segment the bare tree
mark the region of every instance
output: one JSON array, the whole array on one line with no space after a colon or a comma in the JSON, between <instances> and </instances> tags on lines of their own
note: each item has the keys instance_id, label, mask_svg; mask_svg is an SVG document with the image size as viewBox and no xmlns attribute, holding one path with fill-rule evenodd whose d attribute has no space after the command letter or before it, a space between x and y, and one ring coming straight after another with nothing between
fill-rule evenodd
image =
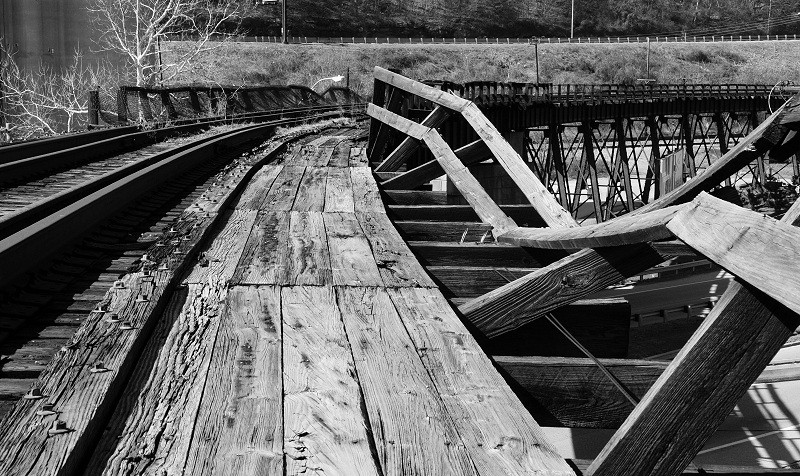
<instances>
[{"instance_id":1,"label":"bare tree","mask_svg":"<svg viewBox=\"0 0 800 476\"><path fill-rule=\"evenodd\" d=\"M0 89L3 93L3 103L5 120L8 124L4 131L6 141L24 140L80 130L86 127L88 106L88 91L96 89L108 91L108 85L115 84L119 79L108 64L102 63L89 66L84 64L82 55L76 51L71 64L58 71L40 63L38 69L27 71L21 70L15 61L13 53L0 46Z\"/></svg>"},{"instance_id":2,"label":"bare tree","mask_svg":"<svg viewBox=\"0 0 800 476\"><path fill-rule=\"evenodd\" d=\"M102 33L99 43L103 49L121 54L136 71L136 86L151 86L157 83L169 82L181 73L193 68L196 57L217 47L219 43L236 35L237 31L231 31L231 25L236 26L240 20L240 3L236 1L212 0L93 0L89 8L98 22L97 26ZM189 39L189 47L162 56L162 43L175 38Z\"/></svg>"}]
</instances>

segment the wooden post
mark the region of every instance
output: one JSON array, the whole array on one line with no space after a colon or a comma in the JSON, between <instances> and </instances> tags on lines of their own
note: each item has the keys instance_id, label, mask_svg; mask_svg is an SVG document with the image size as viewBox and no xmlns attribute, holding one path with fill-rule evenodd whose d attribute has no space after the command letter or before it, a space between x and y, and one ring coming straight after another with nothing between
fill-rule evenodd
<instances>
[{"instance_id":1,"label":"wooden post","mask_svg":"<svg viewBox=\"0 0 800 476\"><path fill-rule=\"evenodd\" d=\"M95 125L99 125L99 111L100 107L99 90L89 90L88 93L88 99L87 103L88 107L88 114L87 121L89 126Z\"/></svg>"},{"instance_id":2,"label":"wooden post","mask_svg":"<svg viewBox=\"0 0 800 476\"><path fill-rule=\"evenodd\" d=\"M383 160L386 146L389 140L392 129L388 126L382 123L378 123L376 130L375 137L371 148L368 148L367 152L370 162L379 162ZM388 86L388 96L386 109L393 113L399 113L403 102L403 91L393 86Z\"/></svg>"},{"instance_id":3,"label":"wooden post","mask_svg":"<svg viewBox=\"0 0 800 476\"><path fill-rule=\"evenodd\" d=\"M117 92L117 118L118 122L123 123L127 123L128 119L127 114L127 92L125 86L120 86Z\"/></svg>"},{"instance_id":4,"label":"wooden post","mask_svg":"<svg viewBox=\"0 0 800 476\"><path fill-rule=\"evenodd\" d=\"M696 168L694 148L693 140L694 130L692 126L692 121L690 118L688 112L681 115L681 126L684 139L685 153L684 163L685 171L687 168L690 178L694 178L696 175Z\"/></svg>"},{"instance_id":5,"label":"wooden post","mask_svg":"<svg viewBox=\"0 0 800 476\"><path fill-rule=\"evenodd\" d=\"M382 81L376 78L374 81L372 103L382 108L385 104L385 98L386 84ZM371 118L370 130L368 140L367 150L372 150L378 131L381 125L380 121Z\"/></svg>"}]
</instances>

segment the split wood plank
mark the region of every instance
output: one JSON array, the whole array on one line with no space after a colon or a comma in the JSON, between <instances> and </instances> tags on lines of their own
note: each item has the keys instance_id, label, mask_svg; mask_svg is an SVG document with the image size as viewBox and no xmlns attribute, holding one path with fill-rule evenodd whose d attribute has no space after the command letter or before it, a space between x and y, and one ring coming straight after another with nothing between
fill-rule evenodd
<instances>
[{"instance_id":1,"label":"split wood plank","mask_svg":"<svg viewBox=\"0 0 800 476\"><path fill-rule=\"evenodd\" d=\"M323 217L331 264L332 276L334 285L351 286L383 286L383 281L368 241L354 213L324 213Z\"/></svg>"},{"instance_id":2,"label":"split wood plank","mask_svg":"<svg viewBox=\"0 0 800 476\"><path fill-rule=\"evenodd\" d=\"M590 248L629 245L670 238L674 235L668 228L669 222L685 205L677 205L634 216L626 215L607 222L575 228L536 228L520 227L498 236L497 241L526 247L564 250Z\"/></svg>"},{"instance_id":3,"label":"split wood plank","mask_svg":"<svg viewBox=\"0 0 800 476\"><path fill-rule=\"evenodd\" d=\"M211 246L206 252L201 254L197 264L183 281L184 284L196 284L205 282L211 276L223 276L232 277L236 268L257 218L257 211L245 209L229 211L223 217L223 225L217 228L215 235L212 239L216 242L226 243L226 246Z\"/></svg>"},{"instance_id":4,"label":"split wood plank","mask_svg":"<svg viewBox=\"0 0 800 476\"><path fill-rule=\"evenodd\" d=\"M292 211L299 212L320 212L324 210L324 204L326 193L327 167L306 167L292 205Z\"/></svg>"},{"instance_id":5,"label":"split wood plank","mask_svg":"<svg viewBox=\"0 0 800 476\"><path fill-rule=\"evenodd\" d=\"M192 432L203 393L227 289L227 281L219 279L213 279L203 284L190 284L186 291L173 294L168 310L159 321L156 331L148 343L127 387L138 390L126 392L109 421L105 432L88 466L94 474L114 475L141 474L146 471L169 473L181 471L190 450Z\"/></svg>"},{"instance_id":6,"label":"split wood plank","mask_svg":"<svg viewBox=\"0 0 800 476\"><path fill-rule=\"evenodd\" d=\"M395 171L420 147L420 141L410 137L406 137L395 150L390 153L384 161L375 168L375 172L386 172ZM437 128L449 117L450 112L441 106L437 106L422 120L421 125L430 128Z\"/></svg>"},{"instance_id":7,"label":"split wood plank","mask_svg":"<svg viewBox=\"0 0 800 476\"><path fill-rule=\"evenodd\" d=\"M371 169L367 167L350 168L350 175L351 185L353 192L354 208L355 212L362 213L385 213L384 205Z\"/></svg>"},{"instance_id":8,"label":"split wood plank","mask_svg":"<svg viewBox=\"0 0 800 476\"><path fill-rule=\"evenodd\" d=\"M367 432L368 425L358 403L361 399L353 358L332 287L299 286L282 288L283 352L284 374L284 450L286 454L286 474L367 475L381 474L371 452Z\"/></svg>"},{"instance_id":9,"label":"split wood plank","mask_svg":"<svg viewBox=\"0 0 800 476\"><path fill-rule=\"evenodd\" d=\"M280 211L291 211L294 201L306 167L296 166L284 165L263 201L258 205L257 209L262 210L267 210L275 212Z\"/></svg>"},{"instance_id":10,"label":"split wood plank","mask_svg":"<svg viewBox=\"0 0 800 476\"><path fill-rule=\"evenodd\" d=\"M800 260L800 229L789 224L782 223L769 217L734 205L705 193L701 193L666 225L679 238L702 254L740 279L796 312L800 313L800 296L795 291L800 279L796 265Z\"/></svg>"},{"instance_id":11,"label":"split wood plank","mask_svg":"<svg viewBox=\"0 0 800 476\"><path fill-rule=\"evenodd\" d=\"M439 177L446 174L437 160L433 160L418 166L384 182L381 185L384 190L403 190L412 189ZM454 153L465 166L473 165L493 157L491 151L486 144L480 139L454 150Z\"/></svg>"},{"instance_id":12,"label":"split wood plank","mask_svg":"<svg viewBox=\"0 0 800 476\"><path fill-rule=\"evenodd\" d=\"M366 148L354 147L350 149L349 167L354 168L369 167L369 162L366 153Z\"/></svg>"},{"instance_id":13,"label":"split wood plank","mask_svg":"<svg viewBox=\"0 0 800 476\"><path fill-rule=\"evenodd\" d=\"M459 307L459 311L480 330L489 337L494 337L518 328L562 306L587 297L593 293L663 262L671 257L661 254L648 243L621 247L590 249L584 249L481 296Z\"/></svg>"},{"instance_id":14,"label":"split wood plank","mask_svg":"<svg viewBox=\"0 0 800 476\"><path fill-rule=\"evenodd\" d=\"M509 176L539 213L543 220L551 227L575 227L579 226L571 214L560 205L532 171L524 162L518 153L503 138L493 124L488 120L474 103L470 103L462 111L463 116L492 152L495 159L505 169Z\"/></svg>"},{"instance_id":15,"label":"split wood plank","mask_svg":"<svg viewBox=\"0 0 800 476\"><path fill-rule=\"evenodd\" d=\"M590 475L649 474L669 476L679 474L690 462L738 401L800 324L800 316L769 296L736 280L729 287L698 329L593 462L588 471ZM800 207L800 201L793 204L782 220L784 224L798 226L797 211ZM633 455L629 445L647 440L648 445L639 445Z\"/></svg>"},{"instance_id":16,"label":"split wood plank","mask_svg":"<svg viewBox=\"0 0 800 476\"><path fill-rule=\"evenodd\" d=\"M572 471L516 396L511 390L452 310L448 303L437 290L414 288L387 289L387 291L443 401L479 474L504 476L514 474L573 475Z\"/></svg>"},{"instance_id":17,"label":"split wood plank","mask_svg":"<svg viewBox=\"0 0 800 476\"><path fill-rule=\"evenodd\" d=\"M379 288L336 287L337 300L353 354L357 376L363 392L365 405L383 475L387 476L406 475L432 475L445 474L474 475L478 474L437 391L386 291Z\"/></svg>"},{"instance_id":18,"label":"split wood plank","mask_svg":"<svg viewBox=\"0 0 800 476\"><path fill-rule=\"evenodd\" d=\"M354 199L349 170L338 168L328 168L328 175L326 183L324 212L355 213Z\"/></svg>"},{"instance_id":19,"label":"split wood plank","mask_svg":"<svg viewBox=\"0 0 800 476\"><path fill-rule=\"evenodd\" d=\"M288 243L289 239L290 212L280 212L260 211L257 216L232 279L232 284L288 284L288 271L289 249Z\"/></svg>"},{"instance_id":20,"label":"split wood plank","mask_svg":"<svg viewBox=\"0 0 800 476\"><path fill-rule=\"evenodd\" d=\"M436 130L432 129L424 135L424 140L435 157L454 185L473 208L482 220L492 225L498 234L502 234L516 227L516 223L507 216L485 191L478 181L460 161Z\"/></svg>"},{"instance_id":21,"label":"split wood plank","mask_svg":"<svg viewBox=\"0 0 800 476\"><path fill-rule=\"evenodd\" d=\"M386 287L437 287L409 249L385 213L372 212L357 214L359 222L370 244L374 260L377 265L384 283Z\"/></svg>"},{"instance_id":22,"label":"split wood plank","mask_svg":"<svg viewBox=\"0 0 800 476\"><path fill-rule=\"evenodd\" d=\"M288 237L289 242L288 249L288 257L286 265L288 283L292 285L329 285L331 281L331 272L330 257L322 213L318 212L291 212Z\"/></svg>"},{"instance_id":23,"label":"split wood plank","mask_svg":"<svg viewBox=\"0 0 800 476\"><path fill-rule=\"evenodd\" d=\"M283 168L280 163L275 165L267 165L257 172L237 201L235 208L251 210L257 210L265 200L270 189Z\"/></svg>"},{"instance_id":24,"label":"split wood plank","mask_svg":"<svg viewBox=\"0 0 800 476\"><path fill-rule=\"evenodd\" d=\"M459 112L470 103L468 100L460 98L454 95L410 79L380 67L376 66L373 73L375 79L430 101L454 111Z\"/></svg>"},{"instance_id":25,"label":"split wood plank","mask_svg":"<svg viewBox=\"0 0 800 476\"><path fill-rule=\"evenodd\" d=\"M331 158L328 163L328 167L333 168L345 168L349 166L350 152L352 144L348 141L336 146ZM331 172L329 169L329 173Z\"/></svg>"},{"instance_id":26,"label":"split wood plank","mask_svg":"<svg viewBox=\"0 0 800 476\"><path fill-rule=\"evenodd\" d=\"M283 414L281 316L279 288L272 286L236 286L229 289L212 356L188 455L183 474L199 476L206 475L236 476L283 475Z\"/></svg>"},{"instance_id":27,"label":"split wood plank","mask_svg":"<svg viewBox=\"0 0 800 476\"><path fill-rule=\"evenodd\" d=\"M313 167L327 167L329 163L334 152L334 147L318 147L311 155L307 157L307 161L306 165Z\"/></svg>"}]
</instances>

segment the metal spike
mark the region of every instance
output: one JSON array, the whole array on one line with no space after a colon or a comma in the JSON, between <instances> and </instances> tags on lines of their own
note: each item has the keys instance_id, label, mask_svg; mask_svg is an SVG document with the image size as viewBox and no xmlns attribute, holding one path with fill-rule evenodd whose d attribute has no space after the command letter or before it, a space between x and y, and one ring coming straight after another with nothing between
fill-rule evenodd
<instances>
[{"instance_id":1,"label":"metal spike","mask_svg":"<svg viewBox=\"0 0 800 476\"><path fill-rule=\"evenodd\" d=\"M141 293L143 294L139 294L136 299L136 302L141 303L145 302L149 302L149 298L147 294Z\"/></svg>"},{"instance_id":2,"label":"metal spike","mask_svg":"<svg viewBox=\"0 0 800 476\"><path fill-rule=\"evenodd\" d=\"M50 429L48 429L48 435L55 435L67 433L71 431L67 426L65 422L61 420L55 420L52 425Z\"/></svg>"},{"instance_id":3,"label":"metal spike","mask_svg":"<svg viewBox=\"0 0 800 476\"><path fill-rule=\"evenodd\" d=\"M39 410L35 411L36 415L41 416L47 416L51 415L56 414L55 408L53 403L44 403Z\"/></svg>"},{"instance_id":4,"label":"metal spike","mask_svg":"<svg viewBox=\"0 0 800 476\"><path fill-rule=\"evenodd\" d=\"M463 244L469 231L468 227L467 229L465 229L463 233L459 242L459 244Z\"/></svg>"},{"instance_id":5,"label":"metal spike","mask_svg":"<svg viewBox=\"0 0 800 476\"><path fill-rule=\"evenodd\" d=\"M41 389L37 387L33 387L21 398L28 400L36 400L44 398L44 396L42 393Z\"/></svg>"},{"instance_id":6,"label":"metal spike","mask_svg":"<svg viewBox=\"0 0 800 476\"><path fill-rule=\"evenodd\" d=\"M124 289L126 288L125 284L123 280L116 280L114 283L114 288L117 289Z\"/></svg>"},{"instance_id":7,"label":"metal spike","mask_svg":"<svg viewBox=\"0 0 800 476\"><path fill-rule=\"evenodd\" d=\"M479 242L480 244L484 244L486 239L491 232L491 230L487 230L481 237Z\"/></svg>"},{"instance_id":8,"label":"metal spike","mask_svg":"<svg viewBox=\"0 0 800 476\"><path fill-rule=\"evenodd\" d=\"M107 304L106 304L102 302L100 304L99 302L94 311L100 313L104 313L108 311L108 309Z\"/></svg>"},{"instance_id":9,"label":"metal spike","mask_svg":"<svg viewBox=\"0 0 800 476\"><path fill-rule=\"evenodd\" d=\"M110 369L106 368L102 362L96 362L93 367L88 370L92 373L102 373L110 371Z\"/></svg>"},{"instance_id":10,"label":"metal spike","mask_svg":"<svg viewBox=\"0 0 800 476\"><path fill-rule=\"evenodd\" d=\"M132 330L135 329L135 328L132 323L128 322L130 321L126 321L121 324L120 323L119 329L124 331L128 330Z\"/></svg>"},{"instance_id":11,"label":"metal spike","mask_svg":"<svg viewBox=\"0 0 800 476\"><path fill-rule=\"evenodd\" d=\"M104 320L108 323L117 323L121 321L117 313L112 313Z\"/></svg>"}]
</instances>

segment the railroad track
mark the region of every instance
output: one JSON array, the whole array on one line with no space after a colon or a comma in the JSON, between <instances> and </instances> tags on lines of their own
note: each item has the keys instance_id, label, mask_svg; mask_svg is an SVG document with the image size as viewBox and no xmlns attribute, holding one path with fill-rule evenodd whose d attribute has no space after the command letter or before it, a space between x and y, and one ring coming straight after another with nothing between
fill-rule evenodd
<instances>
[{"instance_id":1,"label":"railroad track","mask_svg":"<svg viewBox=\"0 0 800 476\"><path fill-rule=\"evenodd\" d=\"M106 295L125 274L145 268L157 275L158 267L148 265L159 262L172 272L196 257L191 252L207 236L224 204L233 197L238 184L246 182L258 166L290 146L302 147L303 138L319 126L307 126L296 131L275 135L277 128L315 122L336 129L335 118L342 116L340 108L310 108L304 113L296 109L289 118L262 114L259 123L210 128L211 124L180 125L145 138L140 131L127 130L111 138L108 130L65 139L71 145L68 157L80 157L58 164L58 157L66 157L53 140L28 149L41 153L0 164L0 168L24 161L43 164L40 172L25 172L11 178L5 174L0 185L0 319L0 415L25 393L53 355L70 346L70 339L86 317L102 303ZM97 143L108 144L109 139L116 144L105 151ZM146 143L173 135L168 141ZM134 145L119 145L127 140Z\"/></svg>"}]
</instances>

